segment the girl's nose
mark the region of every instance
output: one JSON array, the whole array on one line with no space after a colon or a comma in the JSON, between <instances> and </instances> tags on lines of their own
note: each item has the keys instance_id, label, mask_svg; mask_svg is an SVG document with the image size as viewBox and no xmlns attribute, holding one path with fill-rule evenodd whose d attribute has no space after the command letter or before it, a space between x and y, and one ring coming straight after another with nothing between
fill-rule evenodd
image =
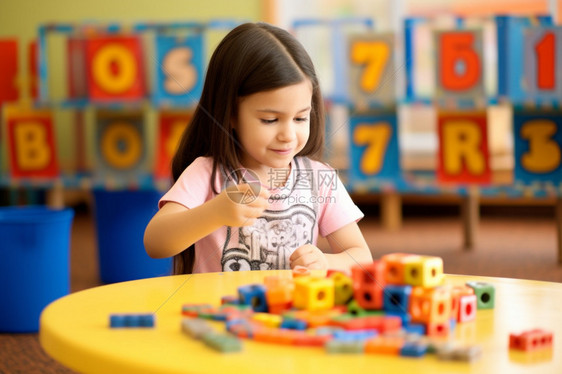
<instances>
[{"instance_id":1,"label":"girl's nose","mask_svg":"<svg viewBox=\"0 0 562 374\"><path fill-rule=\"evenodd\" d=\"M278 135L278 139L282 141L287 142L293 141L296 137L296 129L295 124L291 121L289 121L284 123L280 126Z\"/></svg>"}]
</instances>

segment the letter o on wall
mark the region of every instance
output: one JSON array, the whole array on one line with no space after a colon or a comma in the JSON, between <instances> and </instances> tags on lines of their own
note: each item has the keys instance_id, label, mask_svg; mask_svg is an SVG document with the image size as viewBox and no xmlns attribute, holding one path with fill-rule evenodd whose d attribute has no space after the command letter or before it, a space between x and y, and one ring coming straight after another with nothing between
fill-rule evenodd
<instances>
[{"instance_id":1,"label":"letter o on wall","mask_svg":"<svg viewBox=\"0 0 562 374\"><path fill-rule=\"evenodd\" d=\"M142 138L137 128L132 124L125 122L115 122L107 126L101 137L101 152L103 157L110 166L119 169L127 169L132 167L139 161L142 156Z\"/></svg>"},{"instance_id":2,"label":"letter o on wall","mask_svg":"<svg viewBox=\"0 0 562 374\"><path fill-rule=\"evenodd\" d=\"M104 91L113 94L118 94L127 91L135 82L135 78L137 75L137 63L131 51L121 45L115 43L111 43L101 48L95 55L92 62L92 68L93 78ZM112 73L112 67L114 63L117 68L117 73Z\"/></svg>"}]
</instances>

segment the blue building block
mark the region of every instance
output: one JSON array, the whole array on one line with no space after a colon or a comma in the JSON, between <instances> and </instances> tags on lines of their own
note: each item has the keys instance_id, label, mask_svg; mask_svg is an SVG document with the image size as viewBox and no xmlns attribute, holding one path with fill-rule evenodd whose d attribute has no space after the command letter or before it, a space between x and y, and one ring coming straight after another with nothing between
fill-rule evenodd
<instances>
[{"instance_id":1,"label":"blue building block","mask_svg":"<svg viewBox=\"0 0 562 374\"><path fill-rule=\"evenodd\" d=\"M155 323L155 318L154 314L111 314L110 317L110 328L150 328L154 327Z\"/></svg>"},{"instance_id":2,"label":"blue building block","mask_svg":"<svg viewBox=\"0 0 562 374\"><path fill-rule=\"evenodd\" d=\"M307 322L303 320L293 319L284 319L281 323L280 328L284 329L301 330L306 330L308 326Z\"/></svg>"},{"instance_id":3,"label":"blue building block","mask_svg":"<svg viewBox=\"0 0 562 374\"><path fill-rule=\"evenodd\" d=\"M419 342L414 343L410 342L406 342L402 348L400 352L401 357L402 356L409 357L421 357L425 355L427 351L427 345Z\"/></svg>"},{"instance_id":4,"label":"blue building block","mask_svg":"<svg viewBox=\"0 0 562 374\"><path fill-rule=\"evenodd\" d=\"M426 333L426 326L423 324L415 323L411 323L409 324L404 326L405 331L410 334L414 334L425 335Z\"/></svg>"},{"instance_id":5,"label":"blue building block","mask_svg":"<svg viewBox=\"0 0 562 374\"><path fill-rule=\"evenodd\" d=\"M341 331L335 331L333 334L334 338L341 341L364 341L374 337L377 335L377 331L373 329L369 330L365 330Z\"/></svg>"},{"instance_id":6,"label":"blue building block","mask_svg":"<svg viewBox=\"0 0 562 374\"><path fill-rule=\"evenodd\" d=\"M394 315L408 314L409 307L409 303L411 292L412 287L408 285L401 286L399 285L386 285L383 291L384 295L383 308L386 312L396 314Z\"/></svg>"},{"instance_id":7,"label":"blue building block","mask_svg":"<svg viewBox=\"0 0 562 374\"><path fill-rule=\"evenodd\" d=\"M261 312L265 313L268 312L268 307L265 294L266 289L264 285L258 284L253 284L251 285L243 286L238 288L239 297L241 304L250 305L254 312Z\"/></svg>"}]
</instances>

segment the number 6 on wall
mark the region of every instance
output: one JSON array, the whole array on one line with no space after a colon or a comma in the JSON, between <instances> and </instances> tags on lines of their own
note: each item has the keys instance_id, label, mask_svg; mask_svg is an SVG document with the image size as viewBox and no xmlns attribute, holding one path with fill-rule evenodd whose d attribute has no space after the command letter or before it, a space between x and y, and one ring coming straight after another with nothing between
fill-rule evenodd
<instances>
[{"instance_id":1,"label":"number 6 on wall","mask_svg":"<svg viewBox=\"0 0 562 374\"><path fill-rule=\"evenodd\" d=\"M351 158L350 163L350 180L352 183L365 181L375 177L380 180L396 180L400 173L399 158L397 135L397 121L395 113L386 113L384 114L362 115L352 115L350 121Z\"/></svg>"}]
</instances>

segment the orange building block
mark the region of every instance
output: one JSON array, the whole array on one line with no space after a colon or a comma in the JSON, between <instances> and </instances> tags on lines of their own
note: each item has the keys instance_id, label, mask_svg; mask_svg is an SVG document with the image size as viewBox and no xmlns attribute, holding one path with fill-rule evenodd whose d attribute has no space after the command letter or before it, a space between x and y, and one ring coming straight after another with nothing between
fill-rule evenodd
<instances>
[{"instance_id":1,"label":"orange building block","mask_svg":"<svg viewBox=\"0 0 562 374\"><path fill-rule=\"evenodd\" d=\"M446 288L440 287L442 288L427 289L420 287L413 287L410 299L410 314L413 322L420 322L426 324L444 322L448 323L451 316L451 292Z\"/></svg>"},{"instance_id":2,"label":"orange building block","mask_svg":"<svg viewBox=\"0 0 562 374\"><path fill-rule=\"evenodd\" d=\"M405 283L404 270L405 272L405 265L407 262L416 260L420 256L411 254L403 253L391 253L381 257L381 261L385 262L386 266L386 270L385 279L387 284L400 285L404 285Z\"/></svg>"},{"instance_id":3,"label":"orange building block","mask_svg":"<svg viewBox=\"0 0 562 374\"><path fill-rule=\"evenodd\" d=\"M399 355L401 349L404 344L404 339L400 337L382 336L378 336L374 338L367 341L365 345L365 353L383 354L394 355Z\"/></svg>"}]
</instances>

